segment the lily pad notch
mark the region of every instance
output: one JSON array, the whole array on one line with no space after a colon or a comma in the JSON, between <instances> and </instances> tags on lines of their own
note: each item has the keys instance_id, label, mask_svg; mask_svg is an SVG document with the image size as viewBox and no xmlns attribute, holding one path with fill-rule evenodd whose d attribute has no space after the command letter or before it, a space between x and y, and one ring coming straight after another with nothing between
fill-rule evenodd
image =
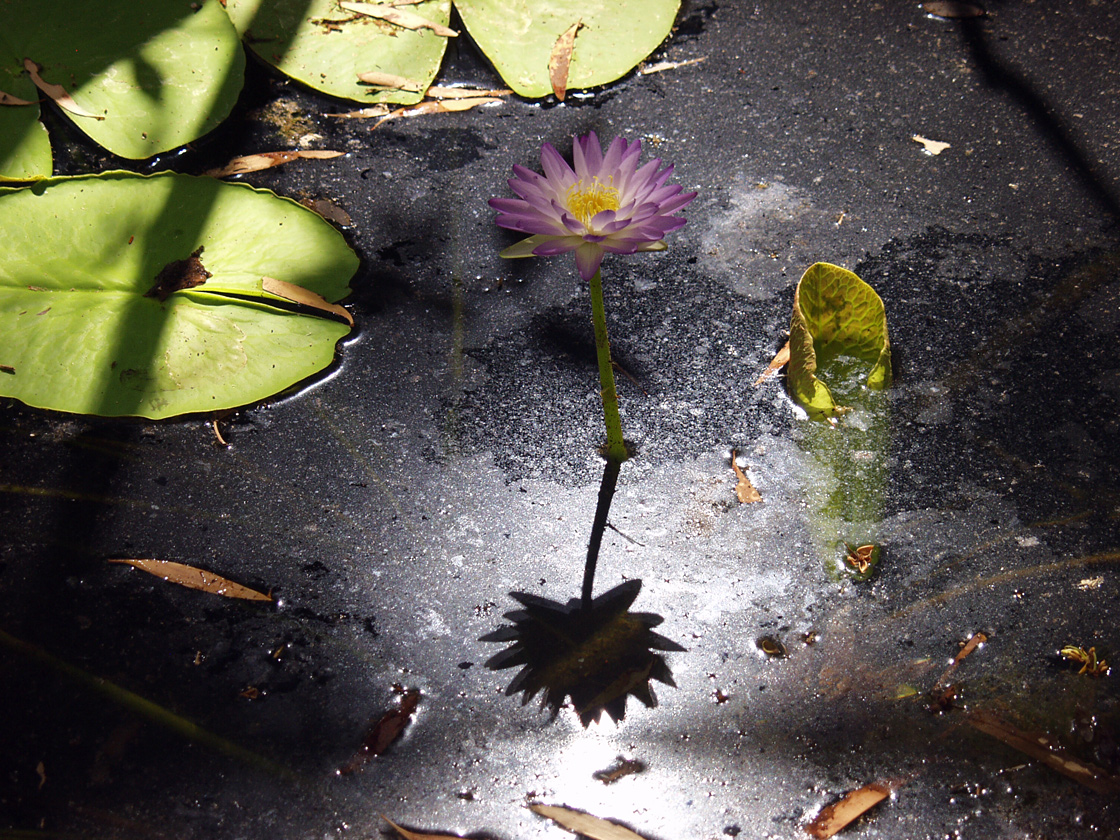
<instances>
[{"instance_id":1,"label":"lily pad notch","mask_svg":"<svg viewBox=\"0 0 1120 840\"><path fill-rule=\"evenodd\" d=\"M848 408L836 404L827 385L816 376L822 361L840 356L852 357L871 365L866 381L867 389L880 390L890 387L892 380L891 351L884 306L879 294L853 272L833 264L817 262L806 270L796 288L791 319L787 376L787 387L792 398L814 419L831 419L845 412Z\"/></svg>"}]
</instances>

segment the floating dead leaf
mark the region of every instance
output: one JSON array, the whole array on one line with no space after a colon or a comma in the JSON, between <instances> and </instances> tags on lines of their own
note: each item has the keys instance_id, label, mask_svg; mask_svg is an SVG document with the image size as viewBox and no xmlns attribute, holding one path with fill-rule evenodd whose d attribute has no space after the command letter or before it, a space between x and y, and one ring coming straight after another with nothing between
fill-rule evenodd
<instances>
[{"instance_id":1,"label":"floating dead leaf","mask_svg":"<svg viewBox=\"0 0 1120 840\"><path fill-rule=\"evenodd\" d=\"M429 29L438 35L445 37L457 37L458 33L444 25L430 20L412 12L390 5L385 5L354 2L348 2L344 1L339 3L340 8L384 21L410 30Z\"/></svg>"},{"instance_id":2,"label":"floating dead leaf","mask_svg":"<svg viewBox=\"0 0 1120 840\"><path fill-rule=\"evenodd\" d=\"M980 17L986 14L984 9L977 4L955 0L935 0L931 2L923 3L922 8L928 14L938 17L949 19L964 19Z\"/></svg>"},{"instance_id":3,"label":"floating dead leaf","mask_svg":"<svg viewBox=\"0 0 1120 840\"><path fill-rule=\"evenodd\" d=\"M552 820L570 831L595 840L645 840L642 836L628 828L613 822L593 816L589 814L562 806L557 806L532 803L528 807L537 814Z\"/></svg>"},{"instance_id":4,"label":"floating dead leaf","mask_svg":"<svg viewBox=\"0 0 1120 840\"><path fill-rule=\"evenodd\" d=\"M820 840L834 835L878 803L889 797L892 789L891 785L884 783L872 783L848 794L839 801L822 809L818 814L806 827L807 833Z\"/></svg>"},{"instance_id":5,"label":"floating dead leaf","mask_svg":"<svg viewBox=\"0 0 1120 840\"><path fill-rule=\"evenodd\" d=\"M566 95L570 64L576 36L583 24L581 19L574 23L558 37L552 48L548 63L549 76L553 92L558 100L563 101Z\"/></svg>"},{"instance_id":6,"label":"floating dead leaf","mask_svg":"<svg viewBox=\"0 0 1120 840\"><path fill-rule=\"evenodd\" d=\"M436 99L460 99L480 97L502 97L510 95L513 91L509 89L484 89L465 87L431 86L425 93L425 97Z\"/></svg>"},{"instance_id":7,"label":"floating dead leaf","mask_svg":"<svg viewBox=\"0 0 1120 840\"><path fill-rule=\"evenodd\" d=\"M1120 794L1120 779L1097 766L1080 760L1056 744L1048 734L1027 732L986 711L978 710L968 714L967 719L970 725L1076 781L1088 788L1102 794L1109 795Z\"/></svg>"},{"instance_id":8,"label":"floating dead leaf","mask_svg":"<svg viewBox=\"0 0 1120 840\"><path fill-rule=\"evenodd\" d=\"M748 504L762 501L762 496L752 484L746 474L739 466L737 461L738 455L737 450L731 450L731 464L738 481L736 488L736 494L739 501L744 504Z\"/></svg>"},{"instance_id":9,"label":"floating dead leaf","mask_svg":"<svg viewBox=\"0 0 1120 840\"><path fill-rule=\"evenodd\" d=\"M40 77L39 72L42 67L29 58L24 58L24 68L29 74L32 82L60 107L74 115L101 120L106 118L102 115L97 115L78 105L67 91L60 85L48 83Z\"/></svg>"},{"instance_id":10,"label":"floating dead leaf","mask_svg":"<svg viewBox=\"0 0 1120 840\"><path fill-rule=\"evenodd\" d=\"M401 696L398 707L382 715L369 729L360 748L350 760L336 772L340 775L349 775L361 769L371 758L383 754L398 737L410 721L417 707L421 695L418 689L405 690L399 686L394 686L394 690Z\"/></svg>"},{"instance_id":11,"label":"floating dead leaf","mask_svg":"<svg viewBox=\"0 0 1120 840\"><path fill-rule=\"evenodd\" d=\"M358 80L379 88L400 90L419 93L424 90L424 83L394 74L375 71L358 73Z\"/></svg>"},{"instance_id":12,"label":"floating dead leaf","mask_svg":"<svg viewBox=\"0 0 1120 840\"><path fill-rule=\"evenodd\" d=\"M198 568L176 562L145 558L118 558L109 560L110 563L127 564L167 581L189 588L203 591L225 597L249 600L272 601L271 596L260 592Z\"/></svg>"},{"instance_id":13,"label":"floating dead leaf","mask_svg":"<svg viewBox=\"0 0 1120 840\"><path fill-rule=\"evenodd\" d=\"M0 364L0 373L6 373L4 374L14 375L16 371L14 365Z\"/></svg>"},{"instance_id":14,"label":"floating dead leaf","mask_svg":"<svg viewBox=\"0 0 1120 840\"><path fill-rule=\"evenodd\" d=\"M352 316L344 307L329 302L319 295L303 287L266 276L262 278L262 290L293 302L337 315L353 327L355 322Z\"/></svg>"},{"instance_id":15,"label":"floating dead leaf","mask_svg":"<svg viewBox=\"0 0 1120 840\"><path fill-rule=\"evenodd\" d=\"M226 166L205 171L204 175L217 178L257 171L278 166L297 159L332 159L344 155L344 152L328 150L298 150L294 151L286 151L266 152L236 157L229 162Z\"/></svg>"},{"instance_id":16,"label":"floating dead leaf","mask_svg":"<svg viewBox=\"0 0 1120 840\"><path fill-rule=\"evenodd\" d=\"M349 214L340 206L326 199L308 199L300 200L301 204L329 221L342 226L351 226L353 222Z\"/></svg>"},{"instance_id":17,"label":"floating dead leaf","mask_svg":"<svg viewBox=\"0 0 1120 840\"><path fill-rule=\"evenodd\" d=\"M846 544L845 562L860 575L866 575L877 561L876 556L879 547L874 544L868 544L857 546L850 544Z\"/></svg>"},{"instance_id":18,"label":"floating dead leaf","mask_svg":"<svg viewBox=\"0 0 1120 840\"><path fill-rule=\"evenodd\" d=\"M187 259L170 261L158 274L153 285L143 296L157 298L162 304L172 293L196 287L205 283L213 275L203 267L200 257L205 247L199 246Z\"/></svg>"},{"instance_id":19,"label":"floating dead leaf","mask_svg":"<svg viewBox=\"0 0 1120 840\"><path fill-rule=\"evenodd\" d=\"M407 840L464 840L460 836L456 835L434 834L411 831L402 827L395 823L383 814L381 814L382 818L398 833Z\"/></svg>"},{"instance_id":20,"label":"floating dead leaf","mask_svg":"<svg viewBox=\"0 0 1120 840\"><path fill-rule=\"evenodd\" d=\"M1091 647L1086 650L1080 646L1072 645L1067 645L1060 649L1061 656L1082 666L1078 673L1096 677L1109 674L1111 668L1103 657L1098 657L1095 647Z\"/></svg>"},{"instance_id":21,"label":"floating dead leaf","mask_svg":"<svg viewBox=\"0 0 1120 840\"><path fill-rule=\"evenodd\" d=\"M0 91L0 105L15 106L22 106L36 104L36 102L24 100L2 91Z\"/></svg>"},{"instance_id":22,"label":"floating dead leaf","mask_svg":"<svg viewBox=\"0 0 1120 840\"><path fill-rule=\"evenodd\" d=\"M371 129L375 129L384 123L395 119L442 113L448 113L468 110L487 104L501 102L501 98L491 97L477 97L464 99L453 99L446 101L426 101L413 106L409 106L395 110L378 121Z\"/></svg>"},{"instance_id":23,"label":"floating dead leaf","mask_svg":"<svg viewBox=\"0 0 1120 840\"><path fill-rule=\"evenodd\" d=\"M635 759L629 759L619 756L615 763L606 769L593 772L592 778L606 785L612 784L622 778L646 771L646 766L642 761Z\"/></svg>"},{"instance_id":24,"label":"floating dead leaf","mask_svg":"<svg viewBox=\"0 0 1120 840\"><path fill-rule=\"evenodd\" d=\"M640 75L650 75L704 62L706 60L706 56L698 58L680 61L669 61L661 62L641 68Z\"/></svg>"},{"instance_id":25,"label":"floating dead leaf","mask_svg":"<svg viewBox=\"0 0 1120 840\"><path fill-rule=\"evenodd\" d=\"M950 147L949 143L932 140L915 134L911 138L912 141L917 142L923 145L923 150L927 155L934 156L938 155Z\"/></svg>"},{"instance_id":26,"label":"floating dead leaf","mask_svg":"<svg viewBox=\"0 0 1120 840\"><path fill-rule=\"evenodd\" d=\"M788 340L783 347L778 352L769 364L767 368L758 378L754 384L757 386L788 363L790 358L790 345Z\"/></svg>"},{"instance_id":27,"label":"floating dead leaf","mask_svg":"<svg viewBox=\"0 0 1120 840\"><path fill-rule=\"evenodd\" d=\"M390 108L385 105L377 105L352 111L340 113L328 113L322 115L330 118L343 119L365 119L384 116L390 112Z\"/></svg>"},{"instance_id":28,"label":"floating dead leaf","mask_svg":"<svg viewBox=\"0 0 1120 840\"><path fill-rule=\"evenodd\" d=\"M963 660L988 640L984 633L977 632L970 637L940 677L931 694L931 710L937 712L947 711L953 707L958 687L950 683L950 678Z\"/></svg>"}]
</instances>

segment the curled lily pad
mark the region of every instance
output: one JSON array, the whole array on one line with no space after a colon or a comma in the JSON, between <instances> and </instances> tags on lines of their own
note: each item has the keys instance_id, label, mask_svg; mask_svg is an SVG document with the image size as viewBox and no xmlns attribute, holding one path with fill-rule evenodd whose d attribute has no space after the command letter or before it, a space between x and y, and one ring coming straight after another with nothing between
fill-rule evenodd
<instances>
[{"instance_id":1,"label":"curled lily pad","mask_svg":"<svg viewBox=\"0 0 1120 840\"><path fill-rule=\"evenodd\" d=\"M170 173L145 177L119 171L94 176L47 179L28 189L0 189L0 229L5 230L5 258L0 263L0 331L7 339L0 348L0 394L39 407L71 412L156 418L235 407L264 399L322 370L333 361L336 343L351 328L332 315L326 305L314 310L290 303L290 296L270 291L264 277L297 285L328 302L343 298L359 261L339 233L314 213L289 200L245 185Z\"/></svg>"},{"instance_id":2,"label":"curled lily pad","mask_svg":"<svg viewBox=\"0 0 1120 840\"><path fill-rule=\"evenodd\" d=\"M827 385L816 376L823 362L840 357L848 357L871 365L866 381L867 388L879 390L890 386L892 376L889 339L883 303L876 292L851 271L829 263L817 263L806 270L796 289L791 320L787 380L791 396L815 419L825 419L844 412L844 408L836 404Z\"/></svg>"},{"instance_id":3,"label":"curled lily pad","mask_svg":"<svg viewBox=\"0 0 1120 840\"><path fill-rule=\"evenodd\" d=\"M11 155L0 152L0 180L50 175L49 149L45 161L43 132L31 127L38 117L38 100L63 90L62 113L98 144L127 159L143 159L185 144L215 128L232 110L243 82L244 56L237 33L218 0L190 3L121 0L110 3L92 3L85 0L57 0L51 3L0 2L0 90L36 104L0 108L0 140L16 139ZM33 85L33 75L38 76L44 93Z\"/></svg>"},{"instance_id":4,"label":"curled lily pad","mask_svg":"<svg viewBox=\"0 0 1120 840\"><path fill-rule=\"evenodd\" d=\"M574 36L566 55L567 70L565 81L566 91L610 83L625 75L652 52L669 34L679 7L679 0L644 0L640 4L624 0L553 0L545 4L532 0L455 0L455 5L468 31L508 85L519 95L533 98L542 97L554 92L549 66L558 42L568 32Z\"/></svg>"},{"instance_id":5,"label":"curled lily pad","mask_svg":"<svg viewBox=\"0 0 1120 840\"><path fill-rule=\"evenodd\" d=\"M422 100L422 92L436 76L448 39L429 28L413 29L345 8L335 0L226 0L227 12L248 46L263 60L294 79L324 93L361 102L413 104ZM408 5L407 11L444 28L449 23L451 0L428 0ZM389 88L360 81L359 74L386 73L417 82L416 89Z\"/></svg>"}]
</instances>

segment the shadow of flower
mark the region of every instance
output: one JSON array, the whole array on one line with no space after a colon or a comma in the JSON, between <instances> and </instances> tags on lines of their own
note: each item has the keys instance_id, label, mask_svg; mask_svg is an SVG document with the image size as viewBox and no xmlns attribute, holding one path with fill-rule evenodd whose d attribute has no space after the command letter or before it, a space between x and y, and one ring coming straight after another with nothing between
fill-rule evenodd
<instances>
[{"instance_id":1,"label":"shadow of flower","mask_svg":"<svg viewBox=\"0 0 1120 840\"><path fill-rule=\"evenodd\" d=\"M482 641L514 643L485 663L492 670L523 666L506 690L507 697L521 692L523 705L543 690L542 707L551 706L553 719L569 695L583 726L599 719L604 709L616 723L624 717L627 698L631 694L652 709L657 703L650 680L676 687L667 664L658 651L685 651L683 647L651 631L664 620L657 614L627 612L641 590L641 580L630 580L594 599L588 608L582 608L580 598L562 604L525 593L510 593L525 608L504 615L512 623L482 637Z\"/></svg>"}]
</instances>

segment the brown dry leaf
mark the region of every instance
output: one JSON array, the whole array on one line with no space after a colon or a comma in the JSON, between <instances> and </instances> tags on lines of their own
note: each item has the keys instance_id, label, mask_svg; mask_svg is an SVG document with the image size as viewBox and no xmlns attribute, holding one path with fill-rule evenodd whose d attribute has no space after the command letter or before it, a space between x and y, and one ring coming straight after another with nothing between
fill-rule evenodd
<instances>
[{"instance_id":1,"label":"brown dry leaf","mask_svg":"<svg viewBox=\"0 0 1120 840\"><path fill-rule=\"evenodd\" d=\"M353 328L355 322L352 316L344 307L329 302L319 295L303 287L265 276L262 280L262 289L292 302L335 314L341 317Z\"/></svg>"},{"instance_id":2,"label":"brown dry leaf","mask_svg":"<svg viewBox=\"0 0 1120 840\"><path fill-rule=\"evenodd\" d=\"M665 61L641 68L640 75L647 75L659 73L669 70L705 62L706 56L698 58L680 61Z\"/></svg>"},{"instance_id":3,"label":"brown dry leaf","mask_svg":"<svg viewBox=\"0 0 1120 840\"><path fill-rule=\"evenodd\" d=\"M848 794L839 801L822 809L818 814L806 827L807 833L820 840L834 835L868 810L889 796L891 792L891 786L883 783L872 783Z\"/></svg>"},{"instance_id":4,"label":"brown dry leaf","mask_svg":"<svg viewBox=\"0 0 1120 840\"><path fill-rule=\"evenodd\" d=\"M970 725L1076 781L1086 787L1104 795L1115 795L1120 793L1120 780L1101 768L1077 758L1056 744L1048 734L1024 731L986 711L978 710L968 714L967 719Z\"/></svg>"},{"instance_id":5,"label":"brown dry leaf","mask_svg":"<svg viewBox=\"0 0 1120 840\"><path fill-rule=\"evenodd\" d=\"M948 19L959 19L974 18L986 15L984 9L977 4L955 0L934 0L934 2L923 3L922 9L928 14Z\"/></svg>"},{"instance_id":6,"label":"brown dry leaf","mask_svg":"<svg viewBox=\"0 0 1120 840\"><path fill-rule=\"evenodd\" d=\"M0 91L0 105L15 106L22 106L36 104L35 102L24 100L2 91Z\"/></svg>"},{"instance_id":7,"label":"brown dry leaf","mask_svg":"<svg viewBox=\"0 0 1120 840\"><path fill-rule=\"evenodd\" d=\"M308 198L300 201L299 203L331 222L344 227L353 225L352 219L345 209L326 199L314 199Z\"/></svg>"},{"instance_id":8,"label":"brown dry leaf","mask_svg":"<svg viewBox=\"0 0 1120 840\"><path fill-rule=\"evenodd\" d=\"M322 115L330 118L345 119L364 119L384 116L390 112L389 106L384 105L377 105L357 110L341 113L328 113Z\"/></svg>"},{"instance_id":9,"label":"brown dry leaf","mask_svg":"<svg viewBox=\"0 0 1120 840\"><path fill-rule=\"evenodd\" d=\"M381 814L382 818L396 831L407 840L464 840L460 836L456 835L433 834L416 832L408 830L395 823L383 814Z\"/></svg>"},{"instance_id":10,"label":"brown dry leaf","mask_svg":"<svg viewBox=\"0 0 1120 840\"><path fill-rule=\"evenodd\" d=\"M257 171L278 166L297 159L331 159L344 155L344 152L327 150L298 150L289 151L266 152L236 157L229 162L226 166L206 171L204 175L217 178Z\"/></svg>"},{"instance_id":11,"label":"brown dry leaf","mask_svg":"<svg viewBox=\"0 0 1120 840\"><path fill-rule=\"evenodd\" d=\"M344 1L339 3L340 8L388 22L394 25L411 30L430 29L438 35L446 37L457 37L458 33L444 25L427 19L415 13L398 8L392 5L385 5Z\"/></svg>"},{"instance_id":12,"label":"brown dry leaf","mask_svg":"<svg viewBox=\"0 0 1120 840\"><path fill-rule=\"evenodd\" d=\"M552 820L570 831L595 840L645 840L642 836L623 826L567 807L532 803L528 807L536 813Z\"/></svg>"},{"instance_id":13,"label":"brown dry leaf","mask_svg":"<svg viewBox=\"0 0 1120 840\"><path fill-rule=\"evenodd\" d=\"M194 567L176 562L145 558L118 558L109 560L110 563L127 564L172 583L226 597L238 599L272 601L271 596L246 587L219 576Z\"/></svg>"},{"instance_id":14,"label":"brown dry leaf","mask_svg":"<svg viewBox=\"0 0 1120 840\"><path fill-rule=\"evenodd\" d=\"M549 76L553 91L557 99L561 101L565 99L570 66L576 35L583 24L580 18L559 36L553 46L548 63Z\"/></svg>"},{"instance_id":15,"label":"brown dry leaf","mask_svg":"<svg viewBox=\"0 0 1120 840\"><path fill-rule=\"evenodd\" d=\"M766 379L788 363L790 358L790 346L788 340L785 345L781 348L769 364L767 368L758 378L754 384L757 386L766 380Z\"/></svg>"},{"instance_id":16,"label":"brown dry leaf","mask_svg":"<svg viewBox=\"0 0 1120 840\"><path fill-rule=\"evenodd\" d=\"M514 92L509 89L483 89L463 87L431 86L425 93L426 97L434 99L460 99L478 97L501 97L510 95Z\"/></svg>"},{"instance_id":17,"label":"brown dry leaf","mask_svg":"<svg viewBox=\"0 0 1120 840\"><path fill-rule=\"evenodd\" d=\"M479 97L464 99L454 99L446 101L428 101L398 109L390 113L377 122L371 129L375 129L384 123L394 119L441 113L446 113L469 110L482 105L501 102L501 98L491 97Z\"/></svg>"},{"instance_id":18,"label":"brown dry leaf","mask_svg":"<svg viewBox=\"0 0 1120 840\"><path fill-rule=\"evenodd\" d=\"M376 71L358 73L359 80L380 88L400 90L419 93L424 89L423 83L412 79L393 74Z\"/></svg>"},{"instance_id":19,"label":"brown dry leaf","mask_svg":"<svg viewBox=\"0 0 1120 840\"><path fill-rule=\"evenodd\" d=\"M102 120L104 116L95 114L79 106L62 86L48 83L39 76L40 65L28 58L24 58L24 66L34 84L62 108L74 115Z\"/></svg>"},{"instance_id":20,"label":"brown dry leaf","mask_svg":"<svg viewBox=\"0 0 1120 840\"><path fill-rule=\"evenodd\" d=\"M731 464L738 481L736 488L736 494L740 502L744 504L748 504L762 501L762 497L758 490L752 484L746 474L739 466L737 462L738 453L737 450L731 450Z\"/></svg>"},{"instance_id":21,"label":"brown dry leaf","mask_svg":"<svg viewBox=\"0 0 1120 840\"><path fill-rule=\"evenodd\" d=\"M393 686L401 695L398 707L382 715L367 732L359 749L351 759L337 771L339 775L349 775L361 769L371 758L383 754L398 737L411 720L420 699L420 692L416 689L405 690L399 686Z\"/></svg>"}]
</instances>

